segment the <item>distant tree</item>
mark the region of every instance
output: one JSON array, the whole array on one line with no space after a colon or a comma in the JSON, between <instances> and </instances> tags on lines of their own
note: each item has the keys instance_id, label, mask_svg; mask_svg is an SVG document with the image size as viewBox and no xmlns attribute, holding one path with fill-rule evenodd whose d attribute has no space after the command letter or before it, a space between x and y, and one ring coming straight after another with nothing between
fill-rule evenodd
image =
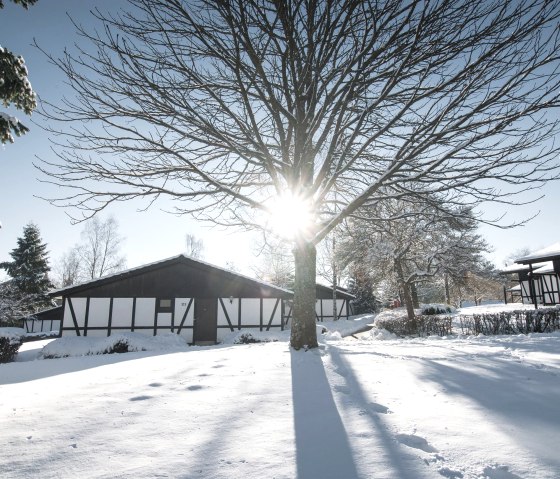
<instances>
[{"instance_id":1,"label":"distant tree","mask_svg":"<svg viewBox=\"0 0 560 479\"><path fill-rule=\"evenodd\" d=\"M35 94L28 79L28 72L24 60L21 56L17 57L0 44L0 102L6 107L12 105L26 114L30 115L37 105ZM0 142L3 144L7 142L14 142L13 134L20 136L30 130L17 119L17 118L0 111ZM22 6L26 9L37 2L39 0L12 0L13 2ZM0 9L4 8L4 2L0 0Z\"/></svg>"},{"instance_id":2,"label":"distant tree","mask_svg":"<svg viewBox=\"0 0 560 479\"><path fill-rule=\"evenodd\" d=\"M17 246L10 254L13 261L0 263L0 268L4 268L12 279L0 286L0 319L7 320L13 320L41 309L49 304L47 293L53 287L48 275L50 268L48 262L47 244L42 243L38 227L31 223L24 227L23 236L17 239Z\"/></svg>"},{"instance_id":3,"label":"distant tree","mask_svg":"<svg viewBox=\"0 0 560 479\"><path fill-rule=\"evenodd\" d=\"M236 264L233 260L226 260L224 268L232 272L238 272L239 270L238 266Z\"/></svg>"},{"instance_id":4,"label":"distant tree","mask_svg":"<svg viewBox=\"0 0 560 479\"><path fill-rule=\"evenodd\" d=\"M123 239L118 232L118 222L111 216L105 220L95 217L88 220L82 232L82 241L78 246L76 253L80 259L80 266L83 279L95 279L122 270L126 265L126 259L121 254L120 250Z\"/></svg>"},{"instance_id":5,"label":"distant tree","mask_svg":"<svg viewBox=\"0 0 560 479\"><path fill-rule=\"evenodd\" d=\"M199 239L195 236L191 234L186 234L185 239L185 244L186 246L185 253L189 256L196 259L202 259L204 255L204 244L202 239Z\"/></svg>"},{"instance_id":6,"label":"distant tree","mask_svg":"<svg viewBox=\"0 0 560 479\"><path fill-rule=\"evenodd\" d=\"M294 283L294 264L292 255L288 245L285 240L277 239L264 239L260 242L254 248L260 260L258 265L253 267L253 271L258 279L286 289L293 289Z\"/></svg>"},{"instance_id":7,"label":"distant tree","mask_svg":"<svg viewBox=\"0 0 560 479\"><path fill-rule=\"evenodd\" d=\"M533 189L558 175L560 142L554 140L560 126L556 110L560 103L560 0L511 0L431 1L387 0L226 1L210 0L131 0L125 15L94 13L102 25L81 31L84 43L55 62L65 74L77 97L53 102L46 117L56 134L58 160L46 160L41 167L54 183L73 189L54 202L95 213L114 201L165 196L176 199L177 211L224 225L245 228L264 228L273 202L298 203L293 216L304 209L309 211L307 224L294 235L295 279L291 345L296 349L317 346L315 318L316 246L343 221L386 199L429 197L435 193L446 194L449 202L474 205L487 201L515 203L519 193Z\"/></svg>"},{"instance_id":8,"label":"distant tree","mask_svg":"<svg viewBox=\"0 0 560 479\"><path fill-rule=\"evenodd\" d=\"M64 254L54 268L55 273L58 277L57 285L62 288L74 285L80 282L83 278L83 273L81 263L80 248L77 244Z\"/></svg>"},{"instance_id":9,"label":"distant tree","mask_svg":"<svg viewBox=\"0 0 560 479\"><path fill-rule=\"evenodd\" d=\"M352 301L354 310L354 314L360 314L373 313L377 312L378 306L374 292L374 282L372 277L373 273L366 266L359 264L353 264L350 270L349 292L355 296L355 300Z\"/></svg>"},{"instance_id":10,"label":"distant tree","mask_svg":"<svg viewBox=\"0 0 560 479\"><path fill-rule=\"evenodd\" d=\"M506 257L504 262L504 266L508 266L511 265L518 259L528 255L531 254L531 250L529 247L525 246L517 249L513 251Z\"/></svg>"},{"instance_id":11,"label":"distant tree","mask_svg":"<svg viewBox=\"0 0 560 479\"><path fill-rule=\"evenodd\" d=\"M10 254L12 261L0 263L0 267L4 268L11 277L18 290L26 294L30 294L45 295L52 285L48 275L50 269L48 261L47 245L42 242L39 230L36 225L30 223L24 227L23 236L17 239L17 247Z\"/></svg>"},{"instance_id":12,"label":"distant tree","mask_svg":"<svg viewBox=\"0 0 560 479\"><path fill-rule=\"evenodd\" d=\"M31 306L37 303L37 296L35 295L25 294L18 290L13 281L6 281L0 284L0 327L15 326L20 326L19 320L30 313L34 312Z\"/></svg>"},{"instance_id":13,"label":"distant tree","mask_svg":"<svg viewBox=\"0 0 560 479\"><path fill-rule=\"evenodd\" d=\"M352 259L354 267L363 267L367 264L377 275L392 276L399 289L399 295L407 309L408 317L414 319L414 309L419 307L418 285L433 281L446 275L455 278L463 278L468 270L473 271L481 260L481 252L485 250L486 244L476 233L477 224L470 208L449 206L434 196L430 202L420 201L387 201L367 210L363 210L362 218L353 222L346 241L345 250Z\"/></svg>"}]
</instances>

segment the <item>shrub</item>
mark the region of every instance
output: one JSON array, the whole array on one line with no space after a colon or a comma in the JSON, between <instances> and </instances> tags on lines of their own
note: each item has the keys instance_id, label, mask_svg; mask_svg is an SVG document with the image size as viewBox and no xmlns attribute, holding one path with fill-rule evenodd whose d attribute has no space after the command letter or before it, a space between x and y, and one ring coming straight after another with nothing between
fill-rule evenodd
<instances>
[{"instance_id":1,"label":"shrub","mask_svg":"<svg viewBox=\"0 0 560 479\"><path fill-rule=\"evenodd\" d=\"M560 310L553 308L543 308L536 310L522 310L482 314L474 314L471 316L460 316L460 326L463 334L472 335L477 335L479 334L490 335L524 334L535 333L546 333L555 331L560 329Z\"/></svg>"},{"instance_id":2,"label":"shrub","mask_svg":"<svg viewBox=\"0 0 560 479\"><path fill-rule=\"evenodd\" d=\"M413 320L406 317L396 319L376 321L377 327L384 329L392 333L402 337L407 336L426 336L433 335L444 336L452 334L452 320L450 316L441 317L443 316L422 315L420 316L415 316Z\"/></svg>"},{"instance_id":3,"label":"shrub","mask_svg":"<svg viewBox=\"0 0 560 479\"><path fill-rule=\"evenodd\" d=\"M422 315L433 315L448 314L454 312L454 308L448 305L440 304L429 304L423 306L422 311Z\"/></svg>"},{"instance_id":4,"label":"shrub","mask_svg":"<svg viewBox=\"0 0 560 479\"><path fill-rule=\"evenodd\" d=\"M125 337L121 339L119 339L115 342L109 346L105 350L102 354L124 353L130 352L129 351L129 346L128 342Z\"/></svg>"},{"instance_id":5,"label":"shrub","mask_svg":"<svg viewBox=\"0 0 560 479\"><path fill-rule=\"evenodd\" d=\"M23 334L21 333L10 331L0 331L0 363L4 363L11 362L16 355L22 343L23 338Z\"/></svg>"},{"instance_id":6,"label":"shrub","mask_svg":"<svg viewBox=\"0 0 560 479\"><path fill-rule=\"evenodd\" d=\"M262 341L256 338L250 333L242 333L234 340L234 344L245 344L258 343L262 342Z\"/></svg>"}]
</instances>

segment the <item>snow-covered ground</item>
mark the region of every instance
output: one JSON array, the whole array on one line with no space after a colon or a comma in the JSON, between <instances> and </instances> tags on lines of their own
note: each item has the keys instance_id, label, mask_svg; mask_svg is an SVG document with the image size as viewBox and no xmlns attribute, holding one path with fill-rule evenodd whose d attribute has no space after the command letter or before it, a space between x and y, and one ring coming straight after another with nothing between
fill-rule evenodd
<instances>
[{"instance_id":1,"label":"snow-covered ground","mask_svg":"<svg viewBox=\"0 0 560 479\"><path fill-rule=\"evenodd\" d=\"M560 334L471 338L378 340L379 334L367 333L341 338L371 322L372 317L328 326L345 332L323 334L320 348L306 352L289 350L286 333L267 343L200 347L54 359L35 359L48 340L25 344L17 362L0 365L0 478L176 478L421 479L426 478L551 479L560 477L560 457L556 451L560 440ZM66 346L77 354L80 348Z\"/></svg>"}]
</instances>

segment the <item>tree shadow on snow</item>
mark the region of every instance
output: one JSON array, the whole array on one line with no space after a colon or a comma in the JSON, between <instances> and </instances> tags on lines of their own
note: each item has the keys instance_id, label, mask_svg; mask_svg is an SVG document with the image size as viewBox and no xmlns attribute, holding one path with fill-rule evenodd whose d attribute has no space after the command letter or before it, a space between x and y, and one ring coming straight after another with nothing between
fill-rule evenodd
<instances>
[{"instance_id":1,"label":"tree shadow on snow","mask_svg":"<svg viewBox=\"0 0 560 479\"><path fill-rule=\"evenodd\" d=\"M333 397L330 386L320 356L314 352L300 352L291 350L292 391L293 399L295 438L297 469L297 479L304 479L329 478L338 479L342 478L351 479L359 478L346 432Z\"/></svg>"},{"instance_id":2,"label":"tree shadow on snow","mask_svg":"<svg viewBox=\"0 0 560 479\"><path fill-rule=\"evenodd\" d=\"M176 353L185 351L169 351L160 350L156 351L129 352L118 354L104 354L70 357L47 359L39 359L28 361L0 364L0 385L6 385L41 379L68 373L76 372L131 360L136 360L144 358Z\"/></svg>"}]
</instances>

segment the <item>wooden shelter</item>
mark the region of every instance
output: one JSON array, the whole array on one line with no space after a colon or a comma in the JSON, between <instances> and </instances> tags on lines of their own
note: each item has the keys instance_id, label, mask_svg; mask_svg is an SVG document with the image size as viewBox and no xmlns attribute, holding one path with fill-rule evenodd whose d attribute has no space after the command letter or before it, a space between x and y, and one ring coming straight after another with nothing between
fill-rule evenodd
<instances>
[{"instance_id":1,"label":"wooden shelter","mask_svg":"<svg viewBox=\"0 0 560 479\"><path fill-rule=\"evenodd\" d=\"M536 308L540 305L553 305L560 304L560 243L556 243L548 247L537 251L529 255L514 260L516 264L502 270L503 274L512 273L517 273L521 292L522 301L526 304L533 304Z\"/></svg>"}]
</instances>

